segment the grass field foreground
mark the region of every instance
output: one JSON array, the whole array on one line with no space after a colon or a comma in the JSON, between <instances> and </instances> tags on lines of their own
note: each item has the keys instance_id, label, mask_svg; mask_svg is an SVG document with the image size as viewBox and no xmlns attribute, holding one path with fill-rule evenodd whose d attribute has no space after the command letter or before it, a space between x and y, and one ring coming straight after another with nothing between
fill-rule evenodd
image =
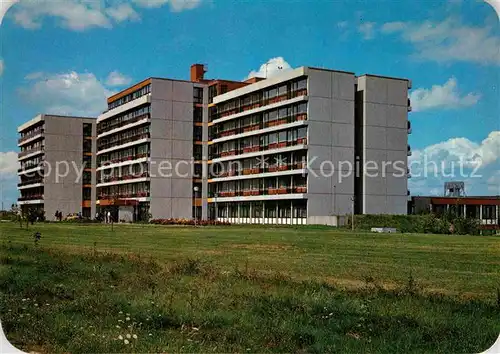
<instances>
[{"instance_id":1,"label":"grass field foreground","mask_svg":"<svg viewBox=\"0 0 500 354\"><path fill-rule=\"evenodd\" d=\"M0 316L9 341L20 348L42 352L259 352L263 351L298 352L479 352L490 346L500 332L500 307L496 293L500 285L500 239L493 237L355 234L320 228L265 228L259 227L191 228L118 225L113 230L103 225L40 224L21 230L17 224L0 224L1 237ZM38 246L34 247L32 233L41 231L42 237Z\"/></svg>"}]
</instances>

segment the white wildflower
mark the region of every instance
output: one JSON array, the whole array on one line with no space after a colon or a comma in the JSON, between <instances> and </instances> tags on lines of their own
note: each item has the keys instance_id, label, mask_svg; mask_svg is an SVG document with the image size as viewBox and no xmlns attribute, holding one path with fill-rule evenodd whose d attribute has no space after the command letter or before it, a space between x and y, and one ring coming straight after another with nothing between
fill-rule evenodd
<instances>
[{"instance_id":1,"label":"white wildflower","mask_svg":"<svg viewBox=\"0 0 500 354\"><path fill-rule=\"evenodd\" d=\"M123 336L121 335L119 335L118 338L119 340L123 340Z\"/></svg>"},{"instance_id":2,"label":"white wildflower","mask_svg":"<svg viewBox=\"0 0 500 354\"><path fill-rule=\"evenodd\" d=\"M33 305L36 307L38 307L38 304L36 303Z\"/></svg>"},{"instance_id":3,"label":"white wildflower","mask_svg":"<svg viewBox=\"0 0 500 354\"><path fill-rule=\"evenodd\" d=\"M118 325L114 326L117 328L122 328Z\"/></svg>"},{"instance_id":4,"label":"white wildflower","mask_svg":"<svg viewBox=\"0 0 500 354\"><path fill-rule=\"evenodd\" d=\"M124 312L120 311L119 314L122 314Z\"/></svg>"},{"instance_id":5,"label":"white wildflower","mask_svg":"<svg viewBox=\"0 0 500 354\"><path fill-rule=\"evenodd\" d=\"M130 343L129 342L126 338L124 341L124 345L125 343L126 345Z\"/></svg>"},{"instance_id":6,"label":"white wildflower","mask_svg":"<svg viewBox=\"0 0 500 354\"><path fill-rule=\"evenodd\" d=\"M136 334L134 334L131 336L135 339L137 339L138 338Z\"/></svg>"},{"instance_id":7,"label":"white wildflower","mask_svg":"<svg viewBox=\"0 0 500 354\"><path fill-rule=\"evenodd\" d=\"M131 337L131 335L130 334L126 334L127 339L130 339Z\"/></svg>"},{"instance_id":8,"label":"white wildflower","mask_svg":"<svg viewBox=\"0 0 500 354\"><path fill-rule=\"evenodd\" d=\"M126 321L130 321L130 317L126 317Z\"/></svg>"},{"instance_id":9,"label":"white wildflower","mask_svg":"<svg viewBox=\"0 0 500 354\"><path fill-rule=\"evenodd\" d=\"M149 332L149 336L152 336L151 332L150 334Z\"/></svg>"},{"instance_id":10,"label":"white wildflower","mask_svg":"<svg viewBox=\"0 0 500 354\"><path fill-rule=\"evenodd\" d=\"M25 302L26 300L26 298L23 298L22 301Z\"/></svg>"}]
</instances>

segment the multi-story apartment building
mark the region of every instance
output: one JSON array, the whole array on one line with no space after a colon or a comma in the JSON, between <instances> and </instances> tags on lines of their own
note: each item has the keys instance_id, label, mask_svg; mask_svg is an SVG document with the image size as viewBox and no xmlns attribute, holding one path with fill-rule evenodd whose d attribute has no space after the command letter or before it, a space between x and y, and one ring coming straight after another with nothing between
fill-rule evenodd
<instances>
[{"instance_id":1,"label":"multi-story apartment building","mask_svg":"<svg viewBox=\"0 0 500 354\"><path fill-rule=\"evenodd\" d=\"M18 127L19 138L18 145L21 151L18 156L20 167L18 171L19 179L18 189L20 193L18 203L24 212L30 209L35 210L39 215L42 211L49 220L54 219L55 211L61 211L64 216L73 213L80 213L86 217L92 217L95 213L95 155L96 149L95 138L96 122L95 118L61 116L55 115L42 114Z\"/></svg>"},{"instance_id":2,"label":"multi-story apartment building","mask_svg":"<svg viewBox=\"0 0 500 354\"><path fill-rule=\"evenodd\" d=\"M207 154L209 81L203 78L205 67L198 64L191 67L191 81L156 78L149 78L113 96L108 99L108 110L97 118L97 179L98 207L101 212L111 212L114 219L128 221L148 219L150 213L153 218L206 218L207 192L207 179L202 177L203 171L207 169ZM221 80L211 80L212 94L235 87L241 87L244 83Z\"/></svg>"},{"instance_id":3,"label":"multi-story apartment building","mask_svg":"<svg viewBox=\"0 0 500 354\"><path fill-rule=\"evenodd\" d=\"M408 91L410 84L408 80L367 75L356 77L354 73L306 67L290 70L268 79L254 78L242 82L225 80L209 80L204 77L206 66L196 64L191 67L191 81L156 78L149 78L109 98L108 109L99 116L88 137L76 126L95 122L81 117L81 124L69 124L70 119L56 116L41 116L18 128L22 136L21 147L21 204L42 205L53 214L56 209L74 213L80 205L85 215L112 212L114 220L132 221L153 218L195 218L227 220L234 223L305 224L309 223L336 224L339 216L353 212L407 214L407 157L410 151L407 140L410 129L407 117L409 109ZM79 187L85 200L71 192L62 196L50 180L28 180L25 174L43 160L76 160L81 154L96 170L96 175L90 174L86 180L96 187L96 191L86 184ZM63 197L68 199L65 205L47 206L51 199L61 204ZM81 150L87 141L88 156ZM76 135L78 139L67 139L67 135ZM96 136L93 146L90 135ZM374 176L374 162L378 173Z\"/></svg>"},{"instance_id":4,"label":"multi-story apartment building","mask_svg":"<svg viewBox=\"0 0 500 354\"><path fill-rule=\"evenodd\" d=\"M408 80L365 75L357 78L353 73L302 67L274 77L213 97L214 107L209 113L209 163L214 167L210 169L209 189L210 216L217 214L217 218L238 223L301 224L311 223L337 224L337 216L351 213L353 207L357 213L387 214L407 214L407 156L410 150L407 141L409 126L407 116L409 109L408 91L410 84Z\"/></svg>"}]
</instances>

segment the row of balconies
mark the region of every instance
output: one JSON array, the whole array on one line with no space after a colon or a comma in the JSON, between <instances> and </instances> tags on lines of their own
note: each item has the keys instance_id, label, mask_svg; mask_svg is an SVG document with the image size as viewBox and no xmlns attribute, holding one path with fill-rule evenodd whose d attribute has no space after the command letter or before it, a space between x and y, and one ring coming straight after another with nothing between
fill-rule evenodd
<instances>
[{"instance_id":1,"label":"row of balconies","mask_svg":"<svg viewBox=\"0 0 500 354\"><path fill-rule=\"evenodd\" d=\"M34 129L34 130L18 139L18 144L20 144L36 136L44 133L44 129L41 127Z\"/></svg>"},{"instance_id":2,"label":"row of balconies","mask_svg":"<svg viewBox=\"0 0 500 354\"><path fill-rule=\"evenodd\" d=\"M31 195L18 197L18 201L25 201L36 200L40 200L44 199L44 195L42 194L33 194Z\"/></svg>"},{"instance_id":3,"label":"row of balconies","mask_svg":"<svg viewBox=\"0 0 500 354\"><path fill-rule=\"evenodd\" d=\"M37 163L33 163L25 164L24 167L19 168L18 171L18 172L22 172L28 170L38 167L43 166L40 161Z\"/></svg>"},{"instance_id":4,"label":"row of balconies","mask_svg":"<svg viewBox=\"0 0 500 354\"><path fill-rule=\"evenodd\" d=\"M43 178L41 177L37 178L35 178L23 181L23 182L18 183L18 187L21 187L29 185L43 183Z\"/></svg>"},{"instance_id":5,"label":"row of balconies","mask_svg":"<svg viewBox=\"0 0 500 354\"><path fill-rule=\"evenodd\" d=\"M215 139L253 131L281 125L288 124L298 121L303 121L307 120L307 113L302 113L291 116L284 117L271 121L254 123L247 126L220 131L209 138L211 139Z\"/></svg>"},{"instance_id":6,"label":"row of balconies","mask_svg":"<svg viewBox=\"0 0 500 354\"><path fill-rule=\"evenodd\" d=\"M217 193L212 193L213 197L218 198L228 198L242 196L249 196L272 195L290 194L303 193L307 192L307 186L296 186L294 187L279 187L273 188L255 189L251 189L236 191L221 191Z\"/></svg>"},{"instance_id":7,"label":"row of balconies","mask_svg":"<svg viewBox=\"0 0 500 354\"><path fill-rule=\"evenodd\" d=\"M99 127L97 130L98 135L111 130L123 127L124 126L137 122L146 118L150 118L150 113L145 113L147 114L140 115L128 120L124 121L120 121L112 124L108 124L104 125L107 121L103 122Z\"/></svg>"},{"instance_id":8,"label":"row of balconies","mask_svg":"<svg viewBox=\"0 0 500 354\"><path fill-rule=\"evenodd\" d=\"M307 166L305 162L298 162L294 163L268 166L263 168L260 167L246 168L239 170L230 170L222 172L216 176L216 178L229 177L244 175L252 175L254 174L278 172L299 169L297 170L303 169Z\"/></svg>"},{"instance_id":9,"label":"row of balconies","mask_svg":"<svg viewBox=\"0 0 500 354\"><path fill-rule=\"evenodd\" d=\"M143 192L129 193L122 193L104 194L100 194L98 198L100 200L124 199L131 198L137 198L148 197L150 196L150 192L144 191Z\"/></svg>"},{"instance_id":10,"label":"row of balconies","mask_svg":"<svg viewBox=\"0 0 500 354\"><path fill-rule=\"evenodd\" d=\"M123 145L127 143L142 139L145 139L150 137L150 133L142 133L130 137L107 143L99 145L98 148L99 150L103 150L111 148L117 146Z\"/></svg>"},{"instance_id":11,"label":"row of balconies","mask_svg":"<svg viewBox=\"0 0 500 354\"><path fill-rule=\"evenodd\" d=\"M118 181L131 180L141 178L149 177L149 172L144 172L140 174L131 174L120 176L105 176L101 179L101 183L105 183Z\"/></svg>"},{"instance_id":12,"label":"row of balconies","mask_svg":"<svg viewBox=\"0 0 500 354\"><path fill-rule=\"evenodd\" d=\"M22 158L30 154L37 152L41 152L45 149L44 148L43 146L35 148L34 148L27 150L21 151L18 156L20 158Z\"/></svg>"},{"instance_id":13,"label":"row of balconies","mask_svg":"<svg viewBox=\"0 0 500 354\"><path fill-rule=\"evenodd\" d=\"M217 158L222 157L235 156L248 153L275 149L284 148L290 146L303 145L301 144L307 145L307 138L297 138L296 140L290 141L271 143L266 146L264 145L260 146L260 145L238 149L234 149L226 151L224 151L219 154L214 153L212 158Z\"/></svg>"},{"instance_id":14,"label":"row of balconies","mask_svg":"<svg viewBox=\"0 0 500 354\"><path fill-rule=\"evenodd\" d=\"M235 114L253 109L259 108L265 106L283 101L297 97L307 95L307 89L299 89L301 90L291 91L286 94L267 99L260 99L259 101L255 101L244 105L240 104L230 108L223 110L218 111L217 115L216 115L215 119L222 118Z\"/></svg>"},{"instance_id":15,"label":"row of balconies","mask_svg":"<svg viewBox=\"0 0 500 354\"><path fill-rule=\"evenodd\" d=\"M134 155L128 156L126 156L109 160L103 162L103 161L100 162L98 167L100 167L106 164L113 164L122 162L126 161L130 161L143 158L149 157L149 153L143 153Z\"/></svg>"}]
</instances>

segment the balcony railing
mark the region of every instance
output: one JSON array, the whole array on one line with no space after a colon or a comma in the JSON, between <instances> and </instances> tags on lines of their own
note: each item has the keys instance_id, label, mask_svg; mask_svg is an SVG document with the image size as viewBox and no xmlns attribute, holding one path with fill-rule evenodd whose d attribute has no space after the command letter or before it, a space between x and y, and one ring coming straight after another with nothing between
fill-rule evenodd
<instances>
[{"instance_id":1,"label":"balcony railing","mask_svg":"<svg viewBox=\"0 0 500 354\"><path fill-rule=\"evenodd\" d=\"M300 90L291 91L286 94L267 99L261 99L250 103L237 105L233 107L223 110L218 111L214 118L215 119L223 118L231 115L246 111L257 108L264 107L268 105L273 104L290 99L301 96L307 95L307 89L298 89Z\"/></svg>"},{"instance_id":2,"label":"balcony railing","mask_svg":"<svg viewBox=\"0 0 500 354\"><path fill-rule=\"evenodd\" d=\"M119 181L123 181L132 180L140 178L144 178L149 177L149 172L144 172L140 174L130 174L122 176L105 176L101 179L102 183L114 182Z\"/></svg>"},{"instance_id":3,"label":"balcony railing","mask_svg":"<svg viewBox=\"0 0 500 354\"><path fill-rule=\"evenodd\" d=\"M38 152L43 152L44 148L42 147L38 147L40 148L35 148L28 150L23 151L18 154L19 158L22 158L30 154Z\"/></svg>"},{"instance_id":4,"label":"balcony railing","mask_svg":"<svg viewBox=\"0 0 500 354\"><path fill-rule=\"evenodd\" d=\"M229 198L243 196L253 196L270 195L293 194L302 194L307 192L307 188L304 186L297 186L293 187L278 187L259 189L248 189L232 191L221 191L217 193L210 193L210 197L217 195L217 198Z\"/></svg>"},{"instance_id":5,"label":"balcony railing","mask_svg":"<svg viewBox=\"0 0 500 354\"><path fill-rule=\"evenodd\" d=\"M42 194L33 194L35 195L23 196L19 197L18 200L19 201L23 201L38 200L42 200L44 199L44 195Z\"/></svg>"},{"instance_id":6,"label":"balcony railing","mask_svg":"<svg viewBox=\"0 0 500 354\"><path fill-rule=\"evenodd\" d=\"M245 133L262 129L293 123L299 121L303 121L307 120L307 113L300 113L293 115L279 118L272 121L265 122L261 121L252 123L249 125L230 129L221 131L212 135L209 139L214 139L231 136L238 134Z\"/></svg>"},{"instance_id":7,"label":"balcony railing","mask_svg":"<svg viewBox=\"0 0 500 354\"><path fill-rule=\"evenodd\" d=\"M291 141L272 143L265 145L251 147L253 151L251 152L265 151L282 148L300 145L307 145L307 138L298 138L298 139ZM218 153L212 153L211 159L219 158L221 157L236 156L244 154L251 153L248 151L249 147L245 147L247 148L235 149L225 151Z\"/></svg>"},{"instance_id":8,"label":"balcony railing","mask_svg":"<svg viewBox=\"0 0 500 354\"><path fill-rule=\"evenodd\" d=\"M20 144L36 136L44 133L44 129L43 128L39 128L29 133L18 139L18 143Z\"/></svg>"},{"instance_id":9,"label":"balcony railing","mask_svg":"<svg viewBox=\"0 0 500 354\"><path fill-rule=\"evenodd\" d=\"M142 153L140 154L139 154L112 159L103 162L101 161L98 166L99 167L103 166L106 164L111 164L120 163L126 161L132 161L138 159L145 158L149 157L149 153Z\"/></svg>"},{"instance_id":10,"label":"balcony railing","mask_svg":"<svg viewBox=\"0 0 500 354\"><path fill-rule=\"evenodd\" d=\"M98 128L97 133L98 135L111 130L123 127L124 126L132 124L147 118L150 118L150 113L146 113L146 114L141 115L125 121L122 121L111 124L107 124L106 126L102 126Z\"/></svg>"},{"instance_id":11,"label":"balcony railing","mask_svg":"<svg viewBox=\"0 0 500 354\"><path fill-rule=\"evenodd\" d=\"M98 148L99 150L103 150L111 148L117 146L123 145L127 143L142 139L150 138L150 134L148 133L143 133L133 136L108 143L104 144L100 144Z\"/></svg>"},{"instance_id":12,"label":"balcony railing","mask_svg":"<svg viewBox=\"0 0 500 354\"><path fill-rule=\"evenodd\" d=\"M104 194L100 194L98 198L100 200L109 200L118 199L137 198L148 197L150 196L150 192L144 191L142 192L128 193L124 193Z\"/></svg>"},{"instance_id":13,"label":"balcony railing","mask_svg":"<svg viewBox=\"0 0 500 354\"><path fill-rule=\"evenodd\" d=\"M37 178L35 179L27 180L23 182L18 183L18 187L21 187L29 185L43 183L43 178Z\"/></svg>"}]
</instances>

